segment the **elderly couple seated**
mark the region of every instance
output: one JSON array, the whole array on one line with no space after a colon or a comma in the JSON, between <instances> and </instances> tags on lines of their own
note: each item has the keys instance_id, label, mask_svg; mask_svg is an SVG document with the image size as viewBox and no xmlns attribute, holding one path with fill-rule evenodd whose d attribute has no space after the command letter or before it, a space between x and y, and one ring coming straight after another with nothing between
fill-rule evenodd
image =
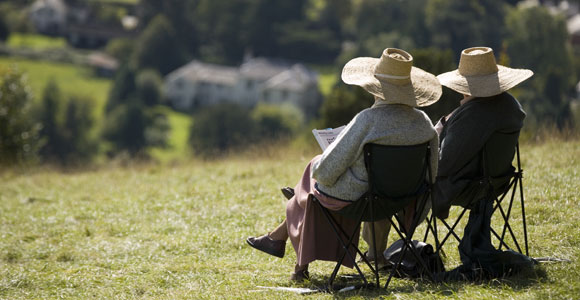
<instances>
[{"instance_id":1,"label":"elderly couple seated","mask_svg":"<svg viewBox=\"0 0 580 300\"><path fill-rule=\"evenodd\" d=\"M481 151L488 139L496 132L511 133L521 129L525 115L520 104L506 91L534 75L530 70L510 68L496 64L493 49L484 46L462 50L458 69L436 76L414 66L412 56L402 49L386 48L380 58L362 57L352 59L343 68L341 78L344 83L359 86L375 97L374 104L356 115L328 148L309 162L295 187L282 189L288 200L286 207L286 219L270 232L258 237L249 237L246 242L254 248L274 256L283 257L288 238L296 253L297 261L290 278L294 282L309 278L308 265L315 260L335 261L347 267L356 266L353 250L344 248L345 242L337 237L330 223L338 224L340 231L353 234L348 238L353 245L358 245L361 220L365 221L362 232L363 238L370 248L365 254L359 252L365 261L374 261L376 266L385 260L383 253L387 248L387 237L396 218L401 230L411 236L418 223L426 218L428 212L440 219L447 219L451 205L461 205L470 209L470 231L474 234L468 238L464 237L459 247L462 265L451 272L437 275L438 279L470 278L474 269L487 271L489 275L496 275L495 270L514 267L505 264L532 265L532 260L520 253L498 250L491 245L488 233L478 234L489 222L492 203L470 188L469 182L480 175ZM414 159L426 166L427 172L420 173L423 181L428 182L428 201L420 202L416 200L397 203L402 195L387 197L383 205L366 196L378 188L369 186L369 182L398 182L392 188L396 189L405 185L416 187L415 183L401 183L397 179L405 178L406 165L418 165L392 156L399 169L369 171L373 164L367 156L374 155L373 151L385 156L411 153L414 149L422 149ZM430 105L438 101L442 93L441 84L463 95L460 106L444 117L434 126L426 114L417 108ZM392 212L386 216L352 218L340 212L361 210L358 204L362 198L374 203L370 215L385 207ZM386 146L385 151L380 152L381 146ZM471 222L472 217L479 222Z\"/></svg>"}]
</instances>

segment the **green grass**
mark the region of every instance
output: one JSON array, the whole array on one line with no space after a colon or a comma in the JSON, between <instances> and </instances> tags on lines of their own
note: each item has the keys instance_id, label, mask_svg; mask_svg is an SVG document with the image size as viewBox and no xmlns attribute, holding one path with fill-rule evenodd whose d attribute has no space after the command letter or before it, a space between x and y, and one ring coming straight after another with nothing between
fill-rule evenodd
<instances>
[{"instance_id":1,"label":"green grass","mask_svg":"<svg viewBox=\"0 0 580 300\"><path fill-rule=\"evenodd\" d=\"M111 83L109 79L98 78L93 76L91 68L85 67L81 67L70 64L52 62L17 58L11 57L0 57L0 65L15 66L21 71L26 73L35 101L40 101L45 87L50 79L55 80L65 97L72 95L82 96L92 98L95 104L94 109L98 113L96 117L100 118L107 99Z\"/></svg>"},{"instance_id":2,"label":"green grass","mask_svg":"<svg viewBox=\"0 0 580 300\"><path fill-rule=\"evenodd\" d=\"M66 46L66 42L64 38L60 37L51 37L43 35L35 34L12 33L9 37L7 43L8 46L14 48L29 48L37 50L45 49L58 48L62 48Z\"/></svg>"},{"instance_id":3,"label":"green grass","mask_svg":"<svg viewBox=\"0 0 580 300\"><path fill-rule=\"evenodd\" d=\"M322 65L313 65L312 67L318 74L318 84L320 91L324 97L328 97L334 86L340 78L338 76L340 73L335 67L330 65L326 66Z\"/></svg>"},{"instance_id":4,"label":"green grass","mask_svg":"<svg viewBox=\"0 0 580 300\"><path fill-rule=\"evenodd\" d=\"M190 149L187 142L192 121L192 117L187 114L174 111L167 107L160 106L158 110L168 116L169 122L171 129L168 139L168 147L163 149L157 148L150 149L151 155L156 159L164 163L183 160L190 156Z\"/></svg>"},{"instance_id":5,"label":"green grass","mask_svg":"<svg viewBox=\"0 0 580 300\"><path fill-rule=\"evenodd\" d=\"M333 299L332 295L323 293L307 296L284 292L262 290L256 286L293 286L304 287L321 283L329 277L333 263L317 261L310 266L312 281L301 284L291 284L288 279L296 256L288 243L286 258L278 259L247 247L244 240L247 236L265 233L285 218L280 187L294 184L315 150L277 148L217 161L189 161L167 167L159 165L130 165L123 168L113 166L90 171L62 173L50 169L22 170L3 170L0 176L0 299L257 299ZM389 290L349 292L337 297L399 299L576 299L580 293L580 268L576 258L580 256L580 219L578 206L580 158L580 142L551 142L540 145L524 145L522 149L531 256L548 256L571 259L571 263L542 264L534 273L489 282L440 284L394 279ZM455 265L457 255L453 248L447 248L450 266Z\"/></svg>"}]
</instances>

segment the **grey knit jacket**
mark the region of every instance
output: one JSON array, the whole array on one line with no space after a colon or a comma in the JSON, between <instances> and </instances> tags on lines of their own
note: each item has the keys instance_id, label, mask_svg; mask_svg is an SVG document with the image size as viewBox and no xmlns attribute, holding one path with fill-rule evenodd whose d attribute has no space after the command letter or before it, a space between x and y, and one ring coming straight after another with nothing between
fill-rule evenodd
<instances>
[{"instance_id":1,"label":"grey knit jacket","mask_svg":"<svg viewBox=\"0 0 580 300\"><path fill-rule=\"evenodd\" d=\"M354 201L360 198L368 189L368 176L364 165L363 148L366 143L373 143L385 145L411 145L423 143L430 141L431 151L431 157L430 166L433 174L437 174L438 152L438 136L428 116L420 110L401 104L388 104L383 101L377 101L373 106L360 112L354 117L331 145L324 151L320 160L312 166L312 177L317 180L317 187L321 192L341 200Z\"/></svg>"}]
</instances>

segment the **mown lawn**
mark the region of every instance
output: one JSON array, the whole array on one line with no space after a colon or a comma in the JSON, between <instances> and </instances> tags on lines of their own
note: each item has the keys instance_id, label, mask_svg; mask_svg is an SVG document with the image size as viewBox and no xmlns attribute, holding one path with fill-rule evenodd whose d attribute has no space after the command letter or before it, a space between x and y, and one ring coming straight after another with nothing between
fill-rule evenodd
<instances>
[{"instance_id":1,"label":"mown lawn","mask_svg":"<svg viewBox=\"0 0 580 300\"><path fill-rule=\"evenodd\" d=\"M296 285L289 282L288 278L296 256L288 243L285 259L278 259L249 248L244 241L247 236L265 233L284 218L282 197L278 187L293 185L300 175L305 164L316 151L276 148L216 161L191 161L170 166L153 165L133 165L63 173L51 169L19 170L2 170L0 174L0 299L305 299L332 299L333 295L321 293L303 296L288 292L263 290L256 286L282 286L309 287L324 282L334 264L316 261L311 267L312 281ZM537 145L526 145L522 147L531 255L535 257L547 256L570 259L571 263L542 264L534 273L489 282L473 283L435 284L394 279L389 290L348 292L337 296L359 299L379 296L390 299L577 299L580 294L580 268L576 259L580 254L580 219L578 206L580 158L580 142L554 142ZM457 254L449 248L448 267L456 263Z\"/></svg>"}]
</instances>

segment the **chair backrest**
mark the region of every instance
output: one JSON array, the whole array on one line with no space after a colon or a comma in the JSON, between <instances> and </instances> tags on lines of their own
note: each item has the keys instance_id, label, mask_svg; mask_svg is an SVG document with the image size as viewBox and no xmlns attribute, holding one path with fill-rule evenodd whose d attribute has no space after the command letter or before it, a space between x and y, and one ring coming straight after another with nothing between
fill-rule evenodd
<instances>
[{"instance_id":1,"label":"chair backrest","mask_svg":"<svg viewBox=\"0 0 580 300\"><path fill-rule=\"evenodd\" d=\"M427 190L427 182L426 178L430 152L428 143L406 146L379 145L370 143L364 146L365 164L367 170L369 183L369 191L360 199L342 209L339 213L349 216L362 216L362 221L377 221L391 216L398 212L408 205L421 194Z\"/></svg>"},{"instance_id":2,"label":"chair backrest","mask_svg":"<svg viewBox=\"0 0 580 300\"><path fill-rule=\"evenodd\" d=\"M519 131L517 131L508 133L496 132L492 134L485 144L483 155L483 163L482 161L485 176L498 177L505 175L512 172L512 163L519 137Z\"/></svg>"},{"instance_id":3,"label":"chair backrest","mask_svg":"<svg viewBox=\"0 0 580 300\"><path fill-rule=\"evenodd\" d=\"M368 176L370 192L383 198L398 198L415 195L419 189L424 184L428 164L429 144L424 144L405 146L389 146L374 144L368 144L364 146L365 160Z\"/></svg>"},{"instance_id":4,"label":"chair backrest","mask_svg":"<svg viewBox=\"0 0 580 300\"><path fill-rule=\"evenodd\" d=\"M491 135L484 146L482 153L482 172L487 181L490 185L493 195L497 196L504 192L511 179L515 174L515 169L512 165L519 137L519 131L506 133L496 132Z\"/></svg>"}]
</instances>

